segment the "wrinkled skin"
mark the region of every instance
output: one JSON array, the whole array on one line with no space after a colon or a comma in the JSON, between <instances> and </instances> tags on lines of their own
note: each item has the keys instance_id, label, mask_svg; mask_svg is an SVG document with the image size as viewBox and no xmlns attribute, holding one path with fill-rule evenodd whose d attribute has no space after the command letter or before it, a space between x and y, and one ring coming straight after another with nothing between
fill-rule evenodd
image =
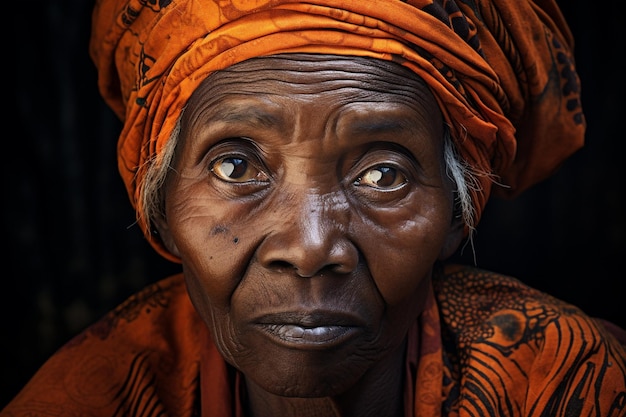
<instances>
[{"instance_id":1,"label":"wrinkled skin","mask_svg":"<svg viewBox=\"0 0 626 417\"><path fill-rule=\"evenodd\" d=\"M453 254L462 237L462 227L453 218L453 192L442 161L442 117L436 102L426 86L407 70L394 63L373 64L363 59L308 55L253 59L212 75L194 93L183 116L181 137L165 190L165 216L157 222L160 235L170 250L181 257L190 296L225 359L245 374L249 415L403 415L403 374L406 334L424 307L434 263Z\"/></svg>"}]
</instances>

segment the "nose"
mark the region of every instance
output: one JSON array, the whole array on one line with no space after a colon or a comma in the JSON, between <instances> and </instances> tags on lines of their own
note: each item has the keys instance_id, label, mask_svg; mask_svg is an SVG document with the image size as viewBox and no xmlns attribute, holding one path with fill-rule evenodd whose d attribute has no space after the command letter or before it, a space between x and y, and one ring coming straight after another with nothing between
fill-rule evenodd
<instances>
[{"instance_id":1,"label":"nose","mask_svg":"<svg viewBox=\"0 0 626 417\"><path fill-rule=\"evenodd\" d=\"M273 220L275 225L258 248L257 256L262 265L269 269L293 269L299 277L312 277L326 271L341 274L348 274L356 269L360 253L347 234L349 219L348 203L334 195L307 195L300 198L290 198L288 204L282 204L283 209L275 211L277 215Z\"/></svg>"}]
</instances>

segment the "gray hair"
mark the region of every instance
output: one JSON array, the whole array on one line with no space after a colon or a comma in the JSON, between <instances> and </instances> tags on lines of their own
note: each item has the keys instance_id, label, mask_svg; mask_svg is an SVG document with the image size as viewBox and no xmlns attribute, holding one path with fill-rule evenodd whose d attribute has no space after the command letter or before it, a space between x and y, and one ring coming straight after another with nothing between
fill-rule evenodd
<instances>
[{"instance_id":1,"label":"gray hair","mask_svg":"<svg viewBox=\"0 0 626 417\"><path fill-rule=\"evenodd\" d=\"M142 202L143 211L137 215L144 218L152 234L154 220L161 217L165 218L164 199L164 185L168 174L172 167L176 147L179 141L181 128L182 115L178 120L171 134L169 139L164 146L161 153L146 162L147 167L145 176L141 185L140 195Z\"/></svg>"},{"instance_id":2,"label":"gray hair","mask_svg":"<svg viewBox=\"0 0 626 417\"><path fill-rule=\"evenodd\" d=\"M480 191L480 185L473 167L462 158L458 151L450 133L449 127L445 126L443 138L444 152L444 161L447 176L452 180L455 190L455 199L454 203L455 207L455 216L461 216L465 225L468 229L470 239L475 229L475 208L473 204L471 191Z\"/></svg>"},{"instance_id":3,"label":"gray hair","mask_svg":"<svg viewBox=\"0 0 626 417\"><path fill-rule=\"evenodd\" d=\"M446 173L453 183L455 190L454 209L454 215L462 217L464 223L471 235L475 229L475 212L470 191L477 189L479 183L471 166L459 155L450 133L449 128L445 125L443 138L444 148L444 160ZM155 218L164 216L164 202L163 187L168 174L172 166L176 146L179 140L181 119L180 117L169 139L158 157L147 162L148 166L145 177L141 185L141 193L143 212L138 214L146 219L150 228Z\"/></svg>"}]
</instances>

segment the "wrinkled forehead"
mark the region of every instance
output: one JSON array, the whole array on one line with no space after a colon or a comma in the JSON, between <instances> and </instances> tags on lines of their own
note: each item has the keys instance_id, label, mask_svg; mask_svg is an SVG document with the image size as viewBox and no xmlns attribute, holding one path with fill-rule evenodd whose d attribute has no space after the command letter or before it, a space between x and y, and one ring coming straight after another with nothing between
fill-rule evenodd
<instances>
[{"instance_id":1,"label":"wrinkled forehead","mask_svg":"<svg viewBox=\"0 0 626 417\"><path fill-rule=\"evenodd\" d=\"M313 95L322 98L325 93L331 93L341 89L348 99L357 100L361 98L379 97L379 100L401 102L430 107L434 112L439 113L437 102L426 83L414 72L397 63L366 57L312 54L283 54L249 59L213 73L207 77L190 97L187 107L193 107L200 101L218 101L226 94L290 94Z\"/></svg>"}]
</instances>

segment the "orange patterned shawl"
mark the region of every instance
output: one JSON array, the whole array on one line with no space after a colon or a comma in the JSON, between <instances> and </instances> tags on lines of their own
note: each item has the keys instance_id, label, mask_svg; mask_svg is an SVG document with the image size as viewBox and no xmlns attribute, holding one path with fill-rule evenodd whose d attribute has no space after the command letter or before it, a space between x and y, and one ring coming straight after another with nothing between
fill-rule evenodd
<instances>
[{"instance_id":1,"label":"orange patterned shawl","mask_svg":"<svg viewBox=\"0 0 626 417\"><path fill-rule=\"evenodd\" d=\"M494 177L503 186L496 189L497 193L513 196L548 176L583 143L585 124L580 102L580 89L572 55L573 39L554 0L312 0L302 3L285 0L98 0L94 13L90 52L99 72L99 87L103 97L124 123L118 144L119 168L142 229L148 238L148 220L141 215L141 185L148 163L159 163L159 153L167 142L188 97L209 73L249 58L280 53L301 52L367 56L400 62L424 78L436 97L463 157L483 175L473 197L477 221L490 195ZM153 246L168 259L177 260L162 247L157 239L150 239Z\"/></svg>"},{"instance_id":2,"label":"orange patterned shawl","mask_svg":"<svg viewBox=\"0 0 626 417\"><path fill-rule=\"evenodd\" d=\"M626 350L600 324L572 306L526 286L511 278L468 267L450 266L445 272L436 274L427 307L410 332L407 348L405 395L405 417L564 417L577 416L626 417ZM16 398L0 413L2 417L46 415L121 417L153 417L166 415L180 417L243 417L242 402L245 397L241 376L223 360L212 341L206 327L191 304L181 274L146 288L61 348L40 370Z\"/></svg>"}]
</instances>

